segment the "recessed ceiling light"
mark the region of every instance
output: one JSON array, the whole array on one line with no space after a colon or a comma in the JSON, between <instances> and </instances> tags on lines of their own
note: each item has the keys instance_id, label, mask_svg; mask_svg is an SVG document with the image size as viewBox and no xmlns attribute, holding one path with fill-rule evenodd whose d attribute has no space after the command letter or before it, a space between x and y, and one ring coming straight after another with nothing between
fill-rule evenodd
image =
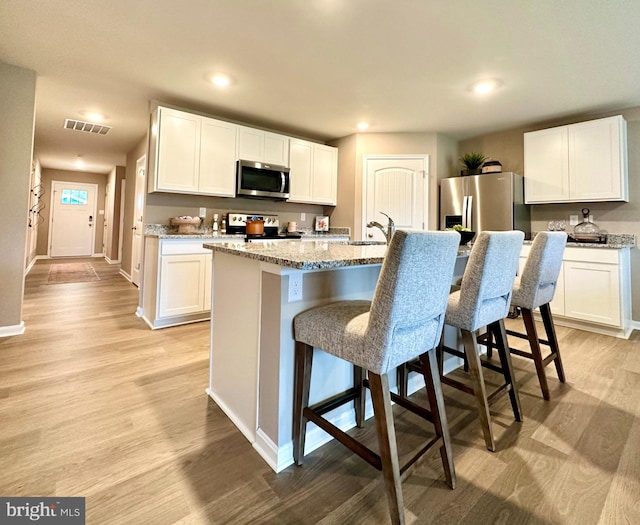
<instances>
[{"instance_id":1,"label":"recessed ceiling light","mask_svg":"<svg viewBox=\"0 0 640 525\"><path fill-rule=\"evenodd\" d=\"M359 122L357 125L358 130L363 131L369 128L369 124L370 123L362 121L364 122Z\"/></svg>"},{"instance_id":2,"label":"recessed ceiling light","mask_svg":"<svg viewBox=\"0 0 640 525\"><path fill-rule=\"evenodd\" d=\"M103 114L92 112L87 112L83 114L89 119L94 122L102 122L105 118Z\"/></svg>"},{"instance_id":3,"label":"recessed ceiling light","mask_svg":"<svg viewBox=\"0 0 640 525\"><path fill-rule=\"evenodd\" d=\"M78 168L84 168L86 165L81 155L78 155L75 161L75 166Z\"/></svg>"},{"instance_id":4,"label":"recessed ceiling light","mask_svg":"<svg viewBox=\"0 0 640 525\"><path fill-rule=\"evenodd\" d=\"M215 74L211 76L211 82L218 87L223 88L224 88L228 87L231 83L231 79L228 75L222 74Z\"/></svg>"},{"instance_id":5,"label":"recessed ceiling light","mask_svg":"<svg viewBox=\"0 0 640 525\"><path fill-rule=\"evenodd\" d=\"M501 85L501 81L494 79L485 80L479 81L475 83L470 86L470 90L477 94L486 94L491 92Z\"/></svg>"}]
</instances>

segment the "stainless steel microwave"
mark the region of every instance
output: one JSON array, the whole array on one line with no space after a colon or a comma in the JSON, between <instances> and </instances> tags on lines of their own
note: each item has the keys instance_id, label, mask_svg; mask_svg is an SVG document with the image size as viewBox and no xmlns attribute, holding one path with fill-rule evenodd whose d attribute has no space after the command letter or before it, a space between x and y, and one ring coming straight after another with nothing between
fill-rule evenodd
<instances>
[{"instance_id":1,"label":"stainless steel microwave","mask_svg":"<svg viewBox=\"0 0 640 525\"><path fill-rule=\"evenodd\" d=\"M283 200L289 198L290 169L286 167L258 162L239 160L237 163L237 188L236 192L237 196Z\"/></svg>"}]
</instances>

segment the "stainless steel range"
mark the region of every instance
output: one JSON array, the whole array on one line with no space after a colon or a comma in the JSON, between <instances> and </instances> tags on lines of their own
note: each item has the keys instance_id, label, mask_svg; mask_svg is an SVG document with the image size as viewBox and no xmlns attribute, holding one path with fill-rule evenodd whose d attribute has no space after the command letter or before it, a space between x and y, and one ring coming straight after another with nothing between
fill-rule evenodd
<instances>
[{"instance_id":1,"label":"stainless steel range","mask_svg":"<svg viewBox=\"0 0 640 525\"><path fill-rule=\"evenodd\" d=\"M227 219L227 225L226 232L229 234L245 234L245 241L276 240L291 240L300 239L301 235L297 233L280 232L280 227L278 215L268 215L256 213L229 213ZM260 220L264 221L264 233L261 235L246 235L246 224L248 220Z\"/></svg>"}]
</instances>

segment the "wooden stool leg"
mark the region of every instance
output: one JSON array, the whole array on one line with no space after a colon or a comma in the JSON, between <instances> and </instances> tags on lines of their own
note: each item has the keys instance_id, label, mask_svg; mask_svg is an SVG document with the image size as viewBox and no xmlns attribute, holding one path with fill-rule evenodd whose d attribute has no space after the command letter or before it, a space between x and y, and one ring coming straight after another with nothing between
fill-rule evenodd
<instances>
[{"instance_id":1,"label":"wooden stool leg","mask_svg":"<svg viewBox=\"0 0 640 525\"><path fill-rule=\"evenodd\" d=\"M490 423L490 414L485 385L482 373L477 341L476 334L465 330L461 330L465 353L469 367L469 373L475 396L477 403L482 430L487 448L491 451L495 451L495 445Z\"/></svg>"},{"instance_id":2,"label":"wooden stool leg","mask_svg":"<svg viewBox=\"0 0 640 525\"><path fill-rule=\"evenodd\" d=\"M380 375L369 372L369 382L374 410L376 427L380 451L380 457L382 465L382 470L392 523L396 525L403 525L405 521L396 440L387 374Z\"/></svg>"},{"instance_id":3,"label":"wooden stool leg","mask_svg":"<svg viewBox=\"0 0 640 525\"><path fill-rule=\"evenodd\" d=\"M444 368L443 364L444 358L444 328L438 345L436 348L436 355L438 366L439 374L441 378L444 377Z\"/></svg>"},{"instance_id":4,"label":"wooden stool leg","mask_svg":"<svg viewBox=\"0 0 640 525\"><path fill-rule=\"evenodd\" d=\"M554 362L559 380L564 383L565 381L565 375L560 353L560 351L556 335L551 311L549 303L540 306L540 310L551 352L555 355Z\"/></svg>"},{"instance_id":5,"label":"wooden stool leg","mask_svg":"<svg viewBox=\"0 0 640 525\"><path fill-rule=\"evenodd\" d=\"M306 425L307 421L303 414L305 408L308 407L313 351L313 347L304 343L296 342L295 347L294 403L293 418L293 451L294 461L297 465L301 465L304 454L304 449L306 433Z\"/></svg>"},{"instance_id":6,"label":"wooden stool leg","mask_svg":"<svg viewBox=\"0 0 640 525\"><path fill-rule=\"evenodd\" d=\"M357 428L363 428L365 412L365 403L366 399L365 395L364 378L364 369L353 364L354 382L354 388L358 389L359 395L354 401L354 405L356 421Z\"/></svg>"},{"instance_id":7,"label":"wooden stool leg","mask_svg":"<svg viewBox=\"0 0 640 525\"><path fill-rule=\"evenodd\" d=\"M426 389L435 428L436 434L442 438L442 444L440 448L440 452L445 473L447 483L453 490L456 485L456 478L453 460L452 447L449 432L442 389L438 371L438 367L435 350L431 350L426 353L421 355L420 359L422 367L422 372L425 379Z\"/></svg>"},{"instance_id":8,"label":"wooden stool leg","mask_svg":"<svg viewBox=\"0 0 640 525\"><path fill-rule=\"evenodd\" d=\"M532 356L536 369L543 397L546 401L550 399L549 389L546 377L545 368L544 364L536 326L532 310L521 307L521 311L527 334Z\"/></svg>"},{"instance_id":9,"label":"wooden stool leg","mask_svg":"<svg viewBox=\"0 0 640 525\"><path fill-rule=\"evenodd\" d=\"M407 397L408 389L408 371L406 363L401 365L397 369L397 376L398 394L402 397Z\"/></svg>"},{"instance_id":10,"label":"wooden stool leg","mask_svg":"<svg viewBox=\"0 0 640 525\"><path fill-rule=\"evenodd\" d=\"M504 318L491 324L489 328L493 331L501 363L501 367L505 378L512 407L516 421L522 421L522 414L518 392L510 354L504 322Z\"/></svg>"}]
</instances>

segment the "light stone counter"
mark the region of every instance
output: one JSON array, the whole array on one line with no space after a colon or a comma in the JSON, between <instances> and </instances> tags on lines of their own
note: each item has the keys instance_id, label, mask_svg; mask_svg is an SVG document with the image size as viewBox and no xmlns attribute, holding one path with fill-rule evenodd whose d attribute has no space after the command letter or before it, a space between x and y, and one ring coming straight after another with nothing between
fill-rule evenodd
<instances>
[{"instance_id":1,"label":"light stone counter","mask_svg":"<svg viewBox=\"0 0 640 525\"><path fill-rule=\"evenodd\" d=\"M323 270L382 263L386 252L387 244L364 244L360 241L348 242L337 242L313 241L301 243L297 241L262 241L258 243L239 243L205 244L204 247L216 251L223 252L263 262L301 270ZM470 252L470 247L460 247L459 256L467 256Z\"/></svg>"}]
</instances>

